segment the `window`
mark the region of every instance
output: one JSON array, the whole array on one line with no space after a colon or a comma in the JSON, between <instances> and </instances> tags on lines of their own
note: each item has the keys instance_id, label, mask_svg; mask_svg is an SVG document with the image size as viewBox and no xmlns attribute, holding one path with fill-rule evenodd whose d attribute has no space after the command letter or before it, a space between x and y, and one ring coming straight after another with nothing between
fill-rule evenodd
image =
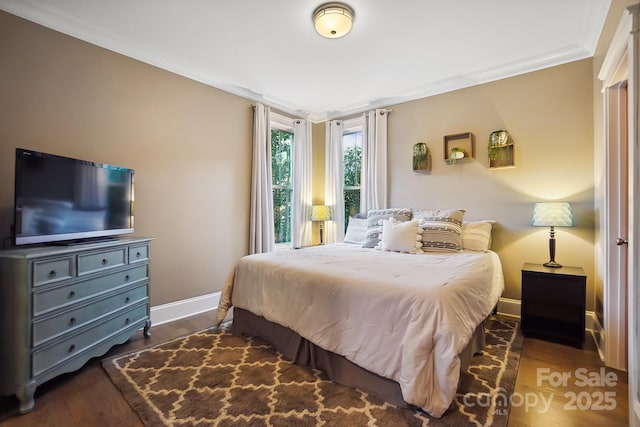
<instances>
[{"instance_id":1,"label":"window","mask_svg":"<svg viewBox=\"0 0 640 427\"><path fill-rule=\"evenodd\" d=\"M293 188L292 175L292 154L293 136L292 121L285 118L277 116L272 113L271 130L272 182L275 244L291 243L292 192Z\"/></svg>"},{"instance_id":2,"label":"window","mask_svg":"<svg viewBox=\"0 0 640 427\"><path fill-rule=\"evenodd\" d=\"M345 231L348 224L349 217L354 215L360 211L360 190L361 178L362 156L362 130L357 128L348 128L344 130L343 137L344 186L345 225Z\"/></svg>"}]
</instances>

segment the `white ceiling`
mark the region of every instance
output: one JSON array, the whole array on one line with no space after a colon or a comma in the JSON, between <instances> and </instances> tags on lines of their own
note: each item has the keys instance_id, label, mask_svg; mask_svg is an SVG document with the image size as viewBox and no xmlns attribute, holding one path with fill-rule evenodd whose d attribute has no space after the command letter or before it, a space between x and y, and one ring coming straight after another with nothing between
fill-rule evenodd
<instances>
[{"instance_id":1,"label":"white ceiling","mask_svg":"<svg viewBox=\"0 0 640 427\"><path fill-rule=\"evenodd\" d=\"M612 0L345 0L356 11L352 32L341 39L324 39L314 32L311 16L321 0L0 0L0 9L89 42L241 96L262 102L290 113L320 121L491 81L592 56Z\"/></svg>"}]
</instances>

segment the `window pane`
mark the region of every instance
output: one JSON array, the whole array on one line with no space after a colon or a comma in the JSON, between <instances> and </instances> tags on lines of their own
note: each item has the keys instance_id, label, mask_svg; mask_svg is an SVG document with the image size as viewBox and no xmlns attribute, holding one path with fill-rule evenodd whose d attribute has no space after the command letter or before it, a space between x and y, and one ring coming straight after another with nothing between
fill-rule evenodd
<instances>
[{"instance_id":1,"label":"window pane","mask_svg":"<svg viewBox=\"0 0 640 427\"><path fill-rule=\"evenodd\" d=\"M293 133L277 129L271 129L271 136L272 164L272 177L274 220L275 243L285 243L291 241L291 212L292 190L292 151Z\"/></svg>"},{"instance_id":2,"label":"window pane","mask_svg":"<svg viewBox=\"0 0 640 427\"><path fill-rule=\"evenodd\" d=\"M347 133L343 135L343 143L344 179L345 231L347 226L349 217L354 215L360 211L360 186L362 158L362 132Z\"/></svg>"},{"instance_id":3,"label":"window pane","mask_svg":"<svg viewBox=\"0 0 640 427\"><path fill-rule=\"evenodd\" d=\"M349 216L353 216L359 212L360 206L360 189L345 189L344 193L345 203L345 221L348 225L348 220Z\"/></svg>"},{"instance_id":4,"label":"window pane","mask_svg":"<svg viewBox=\"0 0 640 427\"><path fill-rule=\"evenodd\" d=\"M287 187L291 187L291 163L292 133L275 129L271 129L272 171L272 182L273 186Z\"/></svg>"},{"instance_id":5,"label":"window pane","mask_svg":"<svg viewBox=\"0 0 640 427\"><path fill-rule=\"evenodd\" d=\"M274 225L275 243L285 243L291 241L291 207L292 189L279 189L273 188L274 208Z\"/></svg>"}]
</instances>

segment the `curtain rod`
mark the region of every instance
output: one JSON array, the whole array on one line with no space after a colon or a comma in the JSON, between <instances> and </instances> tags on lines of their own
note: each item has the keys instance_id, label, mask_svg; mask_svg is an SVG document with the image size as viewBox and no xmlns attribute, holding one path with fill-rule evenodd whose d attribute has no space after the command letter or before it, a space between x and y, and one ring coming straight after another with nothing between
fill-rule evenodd
<instances>
[{"instance_id":1,"label":"curtain rod","mask_svg":"<svg viewBox=\"0 0 640 427\"><path fill-rule=\"evenodd\" d=\"M268 107L276 114L289 118L293 120L308 120L308 118L293 115L271 106L267 104L263 103L266 107ZM257 104L251 104L251 108L255 110Z\"/></svg>"}]
</instances>

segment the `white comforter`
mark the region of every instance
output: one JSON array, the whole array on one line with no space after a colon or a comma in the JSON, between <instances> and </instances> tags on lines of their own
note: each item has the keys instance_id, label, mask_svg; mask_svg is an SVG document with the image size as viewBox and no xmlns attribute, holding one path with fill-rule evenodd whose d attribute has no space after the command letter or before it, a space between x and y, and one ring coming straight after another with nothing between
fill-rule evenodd
<instances>
[{"instance_id":1,"label":"white comforter","mask_svg":"<svg viewBox=\"0 0 640 427\"><path fill-rule=\"evenodd\" d=\"M340 243L297 250L252 255L241 258L225 284L218 312L219 322L231 304L291 329L315 344L340 355L368 370L399 382L405 402L421 407L433 416L439 417L447 410L454 398L460 374L459 354L469 341L475 328L488 316L503 291L504 283L500 260L494 252L427 253L414 255L380 251L347 244Z\"/></svg>"}]
</instances>

